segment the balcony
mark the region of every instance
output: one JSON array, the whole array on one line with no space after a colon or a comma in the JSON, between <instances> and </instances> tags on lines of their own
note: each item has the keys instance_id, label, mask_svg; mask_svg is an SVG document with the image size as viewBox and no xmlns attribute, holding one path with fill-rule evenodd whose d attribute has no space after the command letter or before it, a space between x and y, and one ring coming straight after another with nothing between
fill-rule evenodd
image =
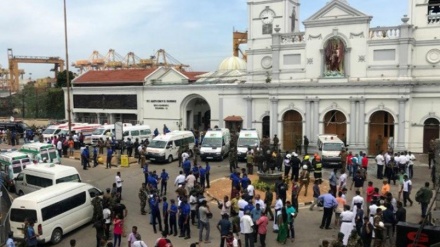
<instances>
[{"instance_id":1,"label":"balcony","mask_svg":"<svg viewBox=\"0 0 440 247\"><path fill-rule=\"evenodd\" d=\"M396 39L400 38L400 28L399 26L395 26L393 27L382 27L370 28L369 36L370 40L381 40L392 39Z\"/></svg>"},{"instance_id":2,"label":"balcony","mask_svg":"<svg viewBox=\"0 0 440 247\"><path fill-rule=\"evenodd\" d=\"M294 32L296 33L291 33L281 34L280 40L282 45L291 44L297 44L304 43L305 41L305 32Z\"/></svg>"}]
</instances>

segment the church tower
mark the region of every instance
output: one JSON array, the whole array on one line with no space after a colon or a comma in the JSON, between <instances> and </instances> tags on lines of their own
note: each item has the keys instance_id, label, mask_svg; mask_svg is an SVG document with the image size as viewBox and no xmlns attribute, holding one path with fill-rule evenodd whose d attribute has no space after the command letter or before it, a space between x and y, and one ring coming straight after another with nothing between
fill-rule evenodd
<instances>
[{"instance_id":1,"label":"church tower","mask_svg":"<svg viewBox=\"0 0 440 247\"><path fill-rule=\"evenodd\" d=\"M416 28L415 35L417 39L431 39L435 37L440 39L440 33L439 35L440 27L440 0L408 0L409 5L408 12L409 22L407 23L412 25Z\"/></svg>"},{"instance_id":2,"label":"church tower","mask_svg":"<svg viewBox=\"0 0 440 247\"><path fill-rule=\"evenodd\" d=\"M248 0L247 5L248 3L248 45L249 49L262 49L270 47L272 38L272 34L276 32L276 30L281 33L299 32L299 15L300 5L299 0L276 0L272 1L262 0Z\"/></svg>"}]
</instances>

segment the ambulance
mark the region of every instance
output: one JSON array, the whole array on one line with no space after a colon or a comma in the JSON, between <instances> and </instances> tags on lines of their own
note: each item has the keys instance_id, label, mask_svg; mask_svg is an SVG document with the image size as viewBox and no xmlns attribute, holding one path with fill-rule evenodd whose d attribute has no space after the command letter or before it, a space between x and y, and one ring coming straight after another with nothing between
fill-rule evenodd
<instances>
[{"instance_id":1,"label":"ambulance","mask_svg":"<svg viewBox=\"0 0 440 247\"><path fill-rule=\"evenodd\" d=\"M219 129L209 129L204 136L200 149L200 156L202 161L209 160L222 160L229 153L230 149L230 134L229 129L225 128Z\"/></svg>"}]
</instances>

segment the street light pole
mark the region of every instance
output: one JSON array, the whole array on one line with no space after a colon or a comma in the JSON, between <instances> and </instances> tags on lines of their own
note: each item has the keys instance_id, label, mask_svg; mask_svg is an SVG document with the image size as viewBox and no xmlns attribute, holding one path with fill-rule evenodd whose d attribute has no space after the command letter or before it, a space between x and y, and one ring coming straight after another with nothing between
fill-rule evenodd
<instances>
[{"instance_id":1,"label":"street light pole","mask_svg":"<svg viewBox=\"0 0 440 247\"><path fill-rule=\"evenodd\" d=\"M64 28L65 46L66 66L66 74L67 94L67 106L68 120L68 124L69 136L71 132L71 113L70 94L70 87L69 66L68 47L67 28L67 21L66 4L66 0L63 0L64 6Z\"/></svg>"}]
</instances>

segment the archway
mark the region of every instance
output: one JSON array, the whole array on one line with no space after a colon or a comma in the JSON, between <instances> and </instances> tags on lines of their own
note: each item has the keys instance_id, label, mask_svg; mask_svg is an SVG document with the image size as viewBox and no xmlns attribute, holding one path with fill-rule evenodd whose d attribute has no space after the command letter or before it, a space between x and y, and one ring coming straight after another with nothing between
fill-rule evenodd
<instances>
[{"instance_id":1,"label":"archway","mask_svg":"<svg viewBox=\"0 0 440 247\"><path fill-rule=\"evenodd\" d=\"M392 147L393 149L395 143L394 136L394 127L395 121L393 116L389 112L383 111L378 111L373 113L370 117L369 122L369 140L368 144L369 144L368 148L369 154L376 154L381 150L385 151L389 150L388 143L391 137L393 142Z\"/></svg>"},{"instance_id":2,"label":"archway","mask_svg":"<svg viewBox=\"0 0 440 247\"><path fill-rule=\"evenodd\" d=\"M283 116L283 149L286 150L290 150L288 151L294 150L296 146L296 142L298 139L302 141L302 117L300 113L294 110L288 110Z\"/></svg>"},{"instance_id":3,"label":"archway","mask_svg":"<svg viewBox=\"0 0 440 247\"><path fill-rule=\"evenodd\" d=\"M435 118L429 118L424 121L423 135L423 153L428 153L430 148L430 140L439 138L439 134L440 128L439 124L440 124L439 120Z\"/></svg>"},{"instance_id":4,"label":"archway","mask_svg":"<svg viewBox=\"0 0 440 247\"><path fill-rule=\"evenodd\" d=\"M338 136L346 145L346 138L347 120L345 114L340 111L336 110L332 110L328 112L327 112L324 117L324 134L334 134Z\"/></svg>"},{"instance_id":5,"label":"archway","mask_svg":"<svg viewBox=\"0 0 440 247\"><path fill-rule=\"evenodd\" d=\"M270 135L270 118L269 116L265 116L264 118L263 116L262 123L262 137L266 137L265 136L269 137Z\"/></svg>"},{"instance_id":6,"label":"archway","mask_svg":"<svg viewBox=\"0 0 440 247\"><path fill-rule=\"evenodd\" d=\"M184 127L189 130L194 129L202 130L206 130L210 128L211 114L211 110L209 105L203 97L199 96L193 96L193 98L188 101L185 108L186 118L184 123Z\"/></svg>"}]
</instances>

